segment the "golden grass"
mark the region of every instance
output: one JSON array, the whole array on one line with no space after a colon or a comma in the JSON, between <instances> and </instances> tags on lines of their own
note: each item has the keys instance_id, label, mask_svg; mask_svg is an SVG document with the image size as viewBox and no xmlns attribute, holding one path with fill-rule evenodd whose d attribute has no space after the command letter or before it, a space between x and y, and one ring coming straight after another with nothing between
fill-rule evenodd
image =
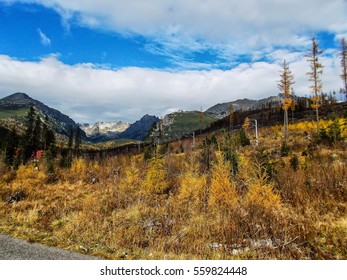
<instances>
[{"instance_id":1,"label":"golden grass","mask_svg":"<svg viewBox=\"0 0 347 280\"><path fill-rule=\"evenodd\" d=\"M184 154L171 154L145 161L143 155L110 158L99 163L75 159L70 169L56 169L58 181L52 184L45 183L46 176L41 170L41 166L28 165L20 167L15 174L2 166L1 171L0 232L35 241L111 259L347 259L346 243L347 183L346 151L343 141L340 148L323 147L308 153L308 145L303 138L291 138L291 153L286 157L279 157L281 139L271 140L271 134L268 130L269 138L260 148L249 147L239 148L240 158L240 172L235 176L230 176L230 164L224 161L219 151L215 151L214 161L210 170L206 171L199 162L199 151L188 151ZM23 200L9 205L4 199L19 190L23 192ZM298 154L299 164L297 169L291 168L290 159L294 154Z\"/></svg>"}]
</instances>

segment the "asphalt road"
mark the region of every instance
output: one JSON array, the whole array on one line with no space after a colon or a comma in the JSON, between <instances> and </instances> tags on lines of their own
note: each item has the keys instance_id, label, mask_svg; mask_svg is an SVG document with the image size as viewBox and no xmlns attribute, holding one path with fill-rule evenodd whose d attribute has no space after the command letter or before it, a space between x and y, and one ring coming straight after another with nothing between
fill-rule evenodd
<instances>
[{"instance_id":1,"label":"asphalt road","mask_svg":"<svg viewBox=\"0 0 347 280\"><path fill-rule=\"evenodd\" d=\"M60 249L39 244L35 243L30 243L26 241L19 239L3 235L0 235L0 260L93 260L97 259L97 258Z\"/></svg>"}]
</instances>

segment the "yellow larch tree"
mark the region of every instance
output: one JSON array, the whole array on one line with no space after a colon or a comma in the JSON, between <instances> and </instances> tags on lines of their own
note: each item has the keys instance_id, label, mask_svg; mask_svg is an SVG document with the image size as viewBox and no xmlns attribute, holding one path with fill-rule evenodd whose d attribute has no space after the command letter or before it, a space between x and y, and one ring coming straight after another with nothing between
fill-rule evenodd
<instances>
[{"instance_id":1,"label":"yellow larch tree","mask_svg":"<svg viewBox=\"0 0 347 280\"><path fill-rule=\"evenodd\" d=\"M188 208L192 211L198 210L204 206L207 195L207 174L201 174L200 169L200 165L195 155L191 155L185 164L185 168L186 172L183 175L181 179L179 192L177 196L178 201L183 205Z\"/></svg>"},{"instance_id":2,"label":"yellow larch tree","mask_svg":"<svg viewBox=\"0 0 347 280\"><path fill-rule=\"evenodd\" d=\"M284 136L286 140L288 137L288 111L291 106L293 102L293 99L291 93L291 86L295 83L294 81L294 77L290 70L288 65L284 59L280 75L281 79L278 83L278 88L280 89L280 93L284 96L284 100L282 106L282 107L284 111Z\"/></svg>"},{"instance_id":3,"label":"yellow larch tree","mask_svg":"<svg viewBox=\"0 0 347 280\"><path fill-rule=\"evenodd\" d=\"M312 49L310 49L308 55L306 56L308 61L310 64L310 71L306 73L309 77L309 81L313 83L310 87L314 95L311 99L312 102L311 107L316 110L317 132L318 134L319 130L319 109L321 101L322 84L321 77L321 76L323 72L323 66L319 61L319 60L318 56L324 52L318 48L318 44L315 39L316 38L312 38Z\"/></svg>"},{"instance_id":4,"label":"yellow larch tree","mask_svg":"<svg viewBox=\"0 0 347 280\"><path fill-rule=\"evenodd\" d=\"M221 210L222 209L226 211L228 210L235 209L239 205L238 200L238 196L237 192L236 187L232 182L230 172L230 163L225 161L224 160L220 152L217 152L216 155L217 159L212 168L212 174L210 191L208 205L213 209L217 209Z\"/></svg>"},{"instance_id":5,"label":"yellow larch tree","mask_svg":"<svg viewBox=\"0 0 347 280\"><path fill-rule=\"evenodd\" d=\"M166 171L163 160L159 158L154 158L149 162L148 167L143 184L144 190L146 192L150 194L164 194L167 189L168 189L168 184L166 176Z\"/></svg>"}]
</instances>

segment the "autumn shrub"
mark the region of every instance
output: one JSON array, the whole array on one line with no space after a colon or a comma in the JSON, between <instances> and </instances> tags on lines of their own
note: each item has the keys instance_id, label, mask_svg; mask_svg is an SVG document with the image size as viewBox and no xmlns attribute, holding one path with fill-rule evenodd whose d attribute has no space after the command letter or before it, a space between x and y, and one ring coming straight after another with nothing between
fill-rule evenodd
<instances>
[{"instance_id":1,"label":"autumn shrub","mask_svg":"<svg viewBox=\"0 0 347 280\"><path fill-rule=\"evenodd\" d=\"M332 162L321 156L319 157L315 157L306 165L305 169L299 169L295 171L291 168L284 168L278 175L278 185L280 189L281 195L284 201L288 202L300 211L304 212L312 210L321 214L331 212L338 212L342 213L346 211L345 207L341 206L347 201L347 180L347 169L343 163L338 160Z\"/></svg>"},{"instance_id":2,"label":"autumn shrub","mask_svg":"<svg viewBox=\"0 0 347 280\"><path fill-rule=\"evenodd\" d=\"M281 145L280 152L280 153L282 157L288 156L290 151L290 147L288 145L284 140Z\"/></svg>"},{"instance_id":3,"label":"autumn shrub","mask_svg":"<svg viewBox=\"0 0 347 280\"><path fill-rule=\"evenodd\" d=\"M159 247L163 244L157 241L161 240L165 236L170 235L170 225L165 208L160 206L156 207L150 207L138 204L123 210L111 213L112 224L112 232L118 246L127 250L135 251L138 248L144 249L149 247L153 250L163 250L164 248Z\"/></svg>"},{"instance_id":4,"label":"autumn shrub","mask_svg":"<svg viewBox=\"0 0 347 280\"><path fill-rule=\"evenodd\" d=\"M11 170L8 166L8 165L2 162L0 162L0 183L1 185L6 184L8 184L14 180L16 176L16 172L15 170Z\"/></svg>"},{"instance_id":5,"label":"autumn shrub","mask_svg":"<svg viewBox=\"0 0 347 280\"><path fill-rule=\"evenodd\" d=\"M39 188L43 187L46 177L45 173L35 164L29 164L25 165L20 165L16 173L16 178L13 182L12 187L13 191L17 191L19 190L24 191L25 195L36 196L36 189Z\"/></svg>"},{"instance_id":6,"label":"autumn shrub","mask_svg":"<svg viewBox=\"0 0 347 280\"><path fill-rule=\"evenodd\" d=\"M71 163L71 167L67 168L65 167L58 170L57 169L57 174L60 179L64 181L69 181L67 182L73 183L79 181L87 180L88 176L87 172L88 170L88 163L82 158L73 158Z\"/></svg>"},{"instance_id":7,"label":"autumn shrub","mask_svg":"<svg viewBox=\"0 0 347 280\"><path fill-rule=\"evenodd\" d=\"M166 171L166 175L168 186L168 187L173 194L177 193L180 186L180 181L182 173L186 170L187 165L186 167L187 158L185 157L188 157L188 162L189 160L190 155L182 154L177 154L173 153L166 156L164 160L165 167Z\"/></svg>"},{"instance_id":8,"label":"autumn shrub","mask_svg":"<svg viewBox=\"0 0 347 280\"><path fill-rule=\"evenodd\" d=\"M200 165L198 161L196 156L191 156L187 161L184 169L185 171L182 175L180 183L179 192L177 196L177 199L180 205L184 206L184 211L192 211L191 215L195 213L195 211L200 210L206 205L207 193L207 178L206 174L201 174L200 169Z\"/></svg>"},{"instance_id":9,"label":"autumn shrub","mask_svg":"<svg viewBox=\"0 0 347 280\"><path fill-rule=\"evenodd\" d=\"M312 165L307 171L306 183L306 187L310 195L315 198L321 200L322 204L321 206L330 204L330 207L334 207L338 201L347 201L347 167L343 164L332 164L330 165Z\"/></svg>"},{"instance_id":10,"label":"autumn shrub","mask_svg":"<svg viewBox=\"0 0 347 280\"><path fill-rule=\"evenodd\" d=\"M140 158L132 157L129 161L128 165L124 167L122 172L123 174L120 181L119 188L124 189L126 189L128 192L135 193L139 190L140 184L142 180L142 175L141 171L139 167L141 159Z\"/></svg>"},{"instance_id":11,"label":"autumn shrub","mask_svg":"<svg viewBox=\"0 0 347 280\"><path fill-rule=\"evenodd\" d=\"M217 219L212 220L204 213L195 213L195 214L185 218L185 220L174 224L171 237L167 239L166 244L167 248L171 251L176 255L185 254L189 254L197 256L203 256L203 258L208 258L210 253L209 250L209 244L211 244L218 239L215 236L214 238L212 228L216 223L212 222Z\"/></svg>"},{"instance_id":12,"label":"autumn shrub","mask_svg":"<svg viewBox=\"0 0 347 280\"><path fill-rule=\"evenodd\" d=\"M119 178L119 181L113 186L111 192L117 195L112 196L117 200L118 206L116 207L124 208L128 207L133 204L137 202L137 200L141 194L142 190L142 183L144 179L144 175L141 168L143 159L140 157L133 157L129 159L129 163L127 166L123 167L122 174Z\"/></svg>"},{"instance_id":13,"label":"autumn shrub","mask_svg":"<svg viewBox=\"0 0 347 280\"><path fill-rule=\"evenodd\" d=\"M143 155L121 155L106 157L97 161L74 160L71 168L55 168L60 180L46 185L44 171L32 164L20 167L15 178L1 181L0 193L12 194L14 190L26 189L28 194L24 199L11 204L0 202L0 231L8 233L14 232L19 236L86 253L113 259L231 259L235 258L250 259L277 259L346 258L346 241L347 183L346 152L342 146L321 146L307 148L308 137L301 131L287 141L291 145L296 142L300 144L293 148L291 157L281 157L280 148L282 138L274 139L270 128L266 128L268 134L259 146L234 147L232 142L225 141L223 132L217 136L218 147L213 144L212 137L196 139L199 144L195 151L185 148L185 153L175 154L175 149L159 158L145 160ZM237 151L237 172L233 173L231 151ZM5 170L2 177L10 173ZM179 148L179 141L174 144ZM278 134L283 127L279 126Z\"/></svg>"},{"instance_id":14,"label":"autumn shrub","mask_svg":"<svg viewBox=\"0 0 347 280\"><path fill-rule=\"evenodd\" d=\"M248 191L244 198L244 202L246 206L246 208L251 209L255 212L261 211L268 212L268 211L277 210L281 207L281 202L280 197L274 190L274 186L270 183L260 181L256 183L251 183L248 187Z\"/></svg>"},{"instance_id":15,"label":"autumn shrub","mask_svg":"<svg viewBox=\"0 0 347 280\"><path fill-rule=\"evenodd\" d=\"M228 210L235 209L238 205L238 196L235 184L232 183L230 175L230 163L223 160L222 156L218 151L217 156L217 161L213 165L211 173L211 184L210 188L208 204L211 209L219 209L219 210L223 209Z\"/></svg>"},{"instance_id":16,"label":"autumn shrub","mask_svg":"<svg viewBox=\"0 0 347 280\"><path fill-rule=\"evenodd\" d=\"M84 160L85 159L79 158L74 158L72 162L71 169L70 169L72 174L78 177L78 178L82 178L85 174L87 169L87 166Z\"/></svg>"},{"instance_id":17,"label":"autumn shrub","mask_svg":"<svg viewBox=\"0 0 347 280\"><path fill-rule=\"evenodd\" d=\"M290 164L291 168L295 171L297 171L299 168L300 163L299 158L297 154L294 154L290 159Z\"/></svg>"},{"instance_id":18,"label":"autumn shrub","mask_svg":"<svg viewBox=\"0 0 347 280\"><path fill-rule=\"evenodd\" d=\"M0 161L0 177L1 177L6 174L7 174L10 169L9 168L7 164L5 164L1 159Z\"/></svg>"},{"instance_id":19,"label":"autumn shrub","mask_svg":"<svg viewBox=\"0 0 347 280\"><path fill-rule=\"evenodd\" d=\"M168 184L166 176L166 171L163 159L159 158L155 158L151 160L150 160L148 164L148 169L147 167L146 173L142 186L142 190L144 194L164 194L168 192Z\"/></svg>"}]
</instances>

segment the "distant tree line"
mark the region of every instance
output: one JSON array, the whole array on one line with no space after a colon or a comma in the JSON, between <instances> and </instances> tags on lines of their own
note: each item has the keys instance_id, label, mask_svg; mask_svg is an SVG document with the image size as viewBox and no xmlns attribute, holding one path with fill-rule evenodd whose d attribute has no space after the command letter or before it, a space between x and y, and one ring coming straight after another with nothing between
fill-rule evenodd
<instances>
[{"instance_id":1,"label":"distant tree line","mask_svg":"<svg viewBox=\"0 0 347 280\"><path fill-rule=\"evenodd\" d=\"M60 166L63 167L71 167L72 161L74 157L80 157L81 155L81 148L82 140L81 136L82 132L80 128L81 127L77 127L76 132L72 126L70 126L69 131L67 146L67 149L62 149L61 151L61 155Z\"/></svg>"},{"instance_id":2,"label":"distant tree line","mask_svg":"<svg viewBox=\"0 0 347 280\"><path fill-rule=\"evenodd\" d=\"M24 164L31 160L36 158L38 151L42 151L46 158L53 159L55 152L55 145L56 141L54 133L50 126L49 120L47 116L42 117L33 107L31 107L25 119L25 129L23 135L19 135L16 131L15 125L5 136L2 145L2 150L4 150L4 162L8 165L17 168L20 164Z\"/></svg>"},{"instance_id":3,"label":"distant tree line","mask_svg":"<svg viewBox=\"0 0 347 280\"><path fill-rule=\"evenodd\" d=\"M71 125L69 129L67 148L58 148L56 144L56 138L51 126L48 116L43 116L32 107L31 107L24 121L24 133L19 134L15 126L11 129L0 127L1 136L0 141L0 149L3 153L3 160L5 164L15 169L17 169L20 164L24 164L37 159L42 156L44 158L46 170L49 173L53 172L53 161L59 152L61 156L60 163L60 167L70 167L74 157L79 157L81 153L80 151L82 142L81 136L82 132L79 127L75 130Z\"/></svg>"}]
</instances>

